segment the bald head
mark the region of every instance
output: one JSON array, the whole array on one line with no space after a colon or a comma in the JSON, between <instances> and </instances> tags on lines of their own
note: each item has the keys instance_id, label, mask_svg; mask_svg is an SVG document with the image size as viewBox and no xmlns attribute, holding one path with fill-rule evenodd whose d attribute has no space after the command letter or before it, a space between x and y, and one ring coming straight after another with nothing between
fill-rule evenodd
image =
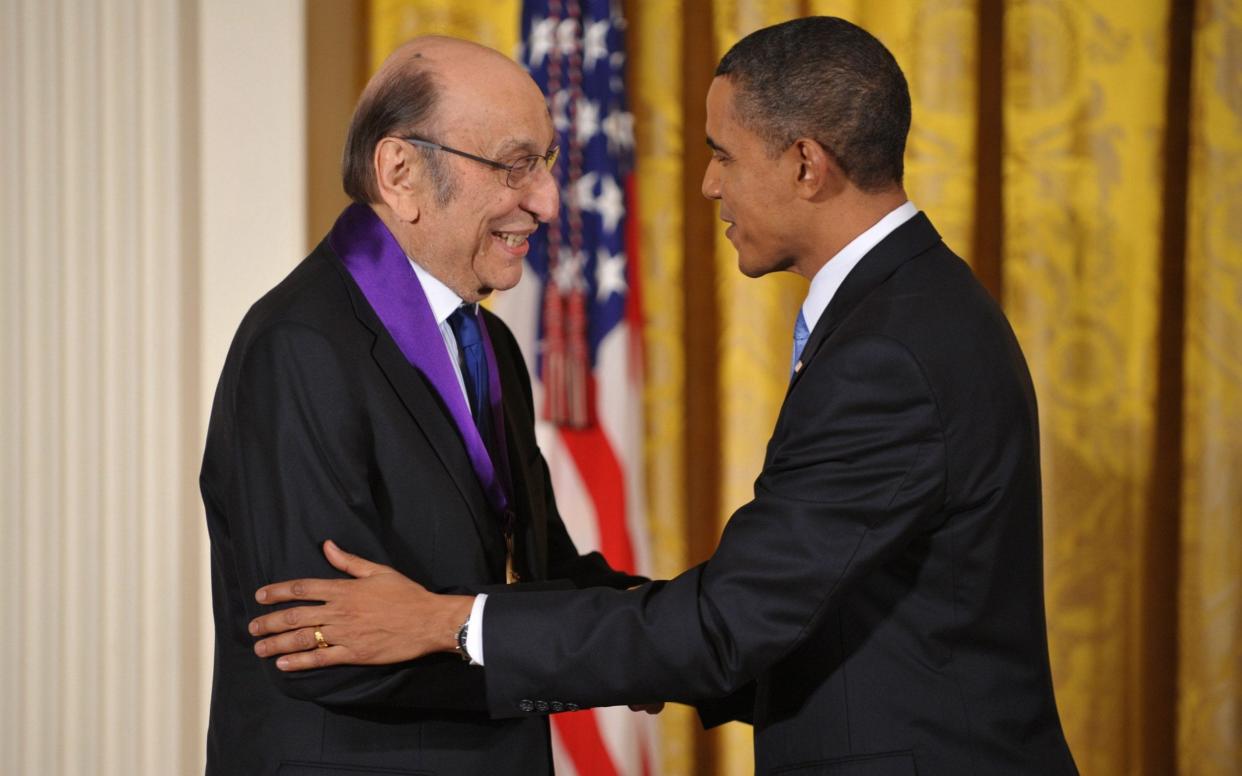
<instances>
[{"instance_id":1,"label":"bald head","mask_svg":"<svg viewBox=\"0 0 1242 776\"><path fill-rule=\"evenodd\" d=\"M385 137L415 135L436 140L442 127L473 123L471 113L503 108L505 99L523 96L544 100L536 85L519 65L493 49L468 41L440 36L423 36L403 44L388 57L367 84L356 107L345 144L342 163L342 176L345 193L361 205L380 201L374 167L374 154L377 143ZM443 159L427 149L421 149L426 169L441 204L450 201L456 184Z\"/></svg>"}]
</instances>

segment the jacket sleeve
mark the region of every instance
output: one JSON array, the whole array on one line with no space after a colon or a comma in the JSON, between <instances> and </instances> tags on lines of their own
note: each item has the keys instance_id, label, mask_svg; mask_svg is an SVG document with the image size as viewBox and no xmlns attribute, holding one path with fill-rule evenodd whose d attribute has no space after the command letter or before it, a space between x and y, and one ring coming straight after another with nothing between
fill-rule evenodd
<instances>
[{"instance_id":1,"label":"jacket sleeve","mask_svg":"<svg viewBox=\"0 0 1242 776\"><path fill-rule=\"evenodd\" d=\"M752 500L732 515L711 559L667 582L651 582L629 591L598 589L489 597L484 630L488 698L493 717L527 714L531 699L571 702L583 707L669 700L689 703L733 694L792 651L857 582L932 525L944 499L945 444L932 391L915 357L901 344L888 338L866 335L841 344L817 358L789 392Z\"/></svg>"},{"instance_id":2,"label":"jacket sleeve","mask_svg":"<svg viewBox=\"0 0 1242 776\"><path fill-rule=\"evenodd\" d=\"M255 603L252 592L266 583L302 577L339 578L344 576L325 561L320 546L330 537L345 549L386 565L392 562L382 539L381 524L367 469L372 445L362 403L353 392L362 390L348 372L333 344L322 333L301 324L281 323L269 327L248 343L239 363L232 399L234 408L232 430L235 480L229 498L231 544L244 612L249 619L272 610ZM417 661L381 667L340 666L295 673L280 672L272 659L263 659L269 679L286 695L328 706L394 705L429 709L484 709L483 673L452 655L437 655ZM234 624L245 634L245 622Z\"/></svg>"},{"instance_id":3,"label":"jacket sleeve","mask_svg":"<svg viewBox=\"0 0 1242 776\"><path fill-rule=\"evenodd\" d=\"M738 690L723 698L702 699L695 704L702 725L705 730L733 721L753 724L753 714L756 697L757 682L751 681Z\"/></svg>"}]
</instances>

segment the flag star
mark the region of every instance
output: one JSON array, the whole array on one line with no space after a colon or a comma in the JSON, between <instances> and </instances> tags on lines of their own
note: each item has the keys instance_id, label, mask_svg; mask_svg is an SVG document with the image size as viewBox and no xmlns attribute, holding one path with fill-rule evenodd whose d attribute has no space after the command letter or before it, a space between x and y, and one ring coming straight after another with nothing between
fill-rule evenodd
<instances>
[{"instance_id":1,"label":"flag star","mask_svg":"<svg viewBox=\"0 0 1242 776\"><path fill-rule=\"evenodd\" d=\"M584 258L581 253L576 253L568 247L562 247L559 252L557 264L553 271L553 277L558 288L562 294L567 294L574 290L582 287L583 283L581 268L584 263Z\"/></svg>"},{"instance_id":2,"label":"flag star","mask_svg":"<svg viewBox=\"0 0 1242 776\"><path fill-rule=\"evenodd\" d=\"M602 302L614 294L623 294L627 291L626 270L626 258L624 251L612 256L607 248L601 247L597 253L596 281L597 285L597 299Z\"/></svg>"},{"instance_id":3,"label":"flag star","mask_svg":"<svg viewBox=\"0 0 1242 776\"><path fill-rule=\"evenodd\" d=\"M623 193L611 175L605 175L601 181L601 190L594 203L595 209L601 216L606 234L614 232L625 211Z\"/></svg>"},{"instance_id":4,"label":"flag star","mask_svg":"<svg viewBox=\"0 0 1242 776\"><path fill-rule=\"evenodd\" d=\"M560 89L553 94L551 100L551 112L555 129L558 133L567 132L570 128L570 123L567 112L569 97L569 93L567 89Z\"/></svg>"},{"instance_id":5,"label":"flag star","mask_svg":"<svg viewBox=\"0 0 1242 776\"><path fill-rule=\"evenodd\" d=\"M566 18L560 22L556 30L557 46L557 51L560 55L568 56L577 50L578 23L576 19L570 18Z\"/></svg>"},{"instance_id":6,"label":"flag star","mask_svg":"<svg viewBox=\"0 0 1242 776\"><path fill-rule=\"evenodd\" d=\"M596 202L594 194L594 190L598 176L598 172L590 171L583 174L572 185L572 195L579 209L583 211L590 212L596 210Z\"/></svg>"},{"instance_id":7,"label":"flag star","mask_svg":"<svg viewBox=\"0 0 1242 776\"><path fill-rule=\"evenodd\" d=\"M625 150L633 147L633 114L627 111L614 110L605 117L602 123L604 133L608 138L610 150Z\"/></svg>"},{"instance_id":8,"label":"flag star","mask_svg":"<svg viewBox=\"0 0 1242 776\"><path fill-rule=\"evenodd\" d=\"M545 18L536 20L532 25L529 41L529 61L532 67L538 67L543 61L548 52L552 50L554 44L553 39L553 34L556 24L554 19Z\"/></svg>"},{"instance_id":9,"label":"flag star","mask_svg":"<svg viewBox=\"0 0 1242 776\"><path fill-rule=\"evenodd\" d=\"M586 145L590 140L600 129L599 112L599 105L586 98L580 98L576 103L575 108L576 130L577 138L579 143Z\"/></svg>"},{"instance_id":10,"label":"flag star","mask_svg":"<svg viewBox=\"0 0 1242 776\"><path fill-rule=\"evenodd\" d=\"M608 57L607 36L610 25L609 20L605 19L588 24L585 32L584 49L584 68L587 72L593 69L597 61Z\"/></svg>"}]
</instances>

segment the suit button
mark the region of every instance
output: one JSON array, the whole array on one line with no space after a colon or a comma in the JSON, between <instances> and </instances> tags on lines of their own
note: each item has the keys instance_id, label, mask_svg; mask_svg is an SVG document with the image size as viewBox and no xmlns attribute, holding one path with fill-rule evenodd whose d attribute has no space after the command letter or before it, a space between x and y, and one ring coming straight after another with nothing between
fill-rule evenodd
<instances>
[{"instance_id":1,"label":"suit button","mask_svg":"<svg viewBox=\"0 0 1242 776\"><path fill-rule=\"evenodd\" d=\"M535 705L535 710L542 713L549 711L549 705L547 701L541 700L537 700L534 705Z\"/></svg>"},{"instance_id":2,"label":"suit button","mask_svg":"<svg viewBox=\"0 0 1242 776\"><path fill-rule=\"evenodd\" d=\"M581 707L577 704L573 703L565 703L563 708L567 711L578 711Z\"/></svg>"},{"instance_id":3,"label":"suit button","mask_svg":"<svg viewBox=\"0 0 1242 776\"><path fill-rule=\"evenodd\" d=\"M565 706L562 702L558 701L552 701L549 705L552 712L556 713L564 711Z\"/></svg>"},{"instance_id":4,"label":"suit button","mask_svg":"<svg viewBox=\"0 0 1242 776\"><path fill-rule=\"evenodd\" d=\"M530 699L524 699L518 702L518 707L520 711L528 713L534 711L535 705Z\"/></svg>"}]
</instances>

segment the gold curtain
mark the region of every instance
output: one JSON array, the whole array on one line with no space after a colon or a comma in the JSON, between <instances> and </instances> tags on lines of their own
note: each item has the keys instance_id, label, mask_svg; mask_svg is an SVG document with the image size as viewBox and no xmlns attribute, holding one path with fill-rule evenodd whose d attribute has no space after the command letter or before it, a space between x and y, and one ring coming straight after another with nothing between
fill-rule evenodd
<instances>
[{"instance_id":1,"label":"gold curtain","mask_svg":"<svg viewBox=\"0 0 1242 776\"><path fill-rule=\"evenodd\" d=\"M1005 123L1003 300L1033 370L1041 412L1045 515L1046 586L1051 654L1063 721L1080 767L1086 773L1143 773L1141 749L1150 714L1164 714L1143 691L1152 639L1164 638L1165 607L1148 608L1147 566L1163 561L1152 550L1165 535L1149 507L1153 489L1162 196L1159 142L1165 131L1166 57L1169 4L1163 1L1121 3L1103 2L1020 2L1006 9L1003 106Z\"/></svg>"},{"instance_id":2,"label":"gold curtain","mask_svg":"<svg viewBox=\"0 0 1242 776\"><path fill-rule=\"evenodd\" d=\"M1242 575L1242 396L1242 180L1242 4L1228 0L1200 0L1192 28L1188 192L1183 336L1184 350L1181 463L1177 664L1177 759L1183 773L1222 776L1242 771L1242 597L1239 580Z\"/></svg>"},{"instance_id":3,"label":"gold curtain","mask_svg":"<svg viewBox=\"0 0 1242 776\"><path fill-rule=\"evenodd\" d=\"M1040 399L1045 490L1045 565L1050 643L1059 707L1080 770L1092 774L1237 774L1242 760L1242 349L1242 74L1242 4L1235 0L1007 0L1001 4L971 0L707 0L672 4L628 1L631 100L636 117L645 327L648 500L657 574L669 575L708 556L730 511L748 498L784 388L792 325L806 282L792 277L742 279L713 207L698 194L704 164L703 101L718 56L741 36L761 26L807 13L839 14L884 39L911 81L914 121L907 157L907 191L1003 303L1026 351ZM404 38L431 31L468 37L512 53L518 37L519 0L471 5L442 0L371 0L368 9L372 67ZM661 718L664 774L743 774L752 770L749 729L736 725L703 735L692 712L675 706Z\"/></svg>"},{"instance_id":4,"label":"gold curtain","mask_svg":"<svg viewBox=\"0 0 1242 776\"><path fill-rule=\"evenodd\" d=\"M464 3L453 0L369 0L370 59L373 72L397 45L417 35L436 34L468 39L513 56L520 36L520 0L490 0L485 3Z\"/></svg>"}]
</instances>

